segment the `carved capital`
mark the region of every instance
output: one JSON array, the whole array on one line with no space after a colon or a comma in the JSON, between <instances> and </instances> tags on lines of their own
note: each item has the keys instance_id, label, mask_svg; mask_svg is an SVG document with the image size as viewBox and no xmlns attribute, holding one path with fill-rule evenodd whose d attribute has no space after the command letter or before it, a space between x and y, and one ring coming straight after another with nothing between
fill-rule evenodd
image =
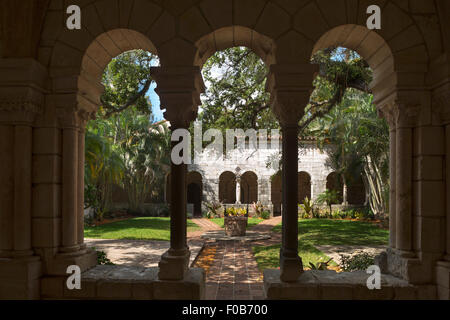
<instances>
[{"instance_id":1,"label":"carved capital","mask_svg":"<svg viewBox=\"0 0 450 320\"><path fill-rule=\"evenodd\" d=\"M421 109L421 105L413 103L407 103L399 101L396 101L393 109L393 113L397 129L398 128L408 128L413 127L418 125L420 118Z\"/></svg>"},{"instance_id":2,"label":"carved capital","mask_svg":"<svg viewBox=\"0 0 450 320\"><path fill-rule=\"evenodd\" d=\"M304 91L302 92L276 92L272 99L272 108L274 113L280 122L284 126L297 126L301 118L303 117L305 108L309 101L310 93Z\"/></svg>"},{"instance_id":3,"label":"carved capital","mask_svg":"<svg viewBox=\"0 0 450 320\"><path fill-rule=\"evenodd\" d=\"M384 118L387 122L391 131L396 129L396 121L395 117L394 106L389 104L386 104L378 108L377 109L378 115L380 118Z\"/></svg>"},{"instance_id":4,"label":"carved capital","mask_svg":"<svg viewBox=\"0 0 450 320\"><path fill-rule=\"evenodd\" d=\"M39 92L31 88L10 88L7 93L5 89L0 90L0 122L17 123L29 123L34 122L36 116L43 113L43 95Z\"/></svg>"},{"instance_id":5,"label":"carved capital","mask_svg":"<svg viewBox=\"0 0 450 320\"><path fill-rule=\"evenodd\" d=\"M160 98L162 108L167 109L163 116L175 127L187 127L197 116L198 105L201 103L200 99L200 95L204 90L204 86L199 67L151 67L152 78L157 82L157 87L155 90L158 94Z\"/></svg>"},{"instance_id":6,"label":"carved capital","mask_svg":"<svg viewBox=\"0 0 450 320\"><path fill-rule=\"evenodd\" d=\"M271 103L273 111L283 126L297 126L299 121L303 117L305 108L309 102L311 92L313 91L313 80L317 72L318 66L310 64L304 64L300 65L271 65L266 88L271 94Z\"/></svg>"}]
</instances>

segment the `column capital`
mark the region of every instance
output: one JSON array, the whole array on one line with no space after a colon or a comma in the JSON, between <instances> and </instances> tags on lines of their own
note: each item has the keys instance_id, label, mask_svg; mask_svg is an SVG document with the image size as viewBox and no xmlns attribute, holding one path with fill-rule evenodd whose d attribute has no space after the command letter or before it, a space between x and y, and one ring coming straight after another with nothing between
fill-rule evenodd
<instances>
[{"instance_id":1,"label":"column capital","mask_svg":"<svg viewBox=\"0 0 450 320\"><path fill-rule=\"evenodd\" d=\"M200 94L205 91L203 81L199 67L189 66L191 67L182 66L180 67L151 67L152 78L157 82L157 87L155 90L158 94L160 98L162 107L166 109L164 115L167 120L171 122L172 126L176 128L184 128L189 126L190 122L194 120L197 116L198 107L201 103L200 98Z\"/></svg>"},{"instance_id":2,"label":"column capital","mask_svg":"<svg viewBox=\"0 0 450 320\"><path fill-rule=\"evenodd\" d=\"M16 124L29 124L35 121L36 116L43 113L44 100L44 96L46 92L47 69L35 60L28 58L23 59L0 59L0 122Z\"/></svg>"},{"instance_id":3,"label":"column capital","mask_svg":"<svg viewBox=\"0 0 450 320\"><path fill-rule=\"evenodd\" d=\"M317 73L318 69L318 65L308 64L298 64L294 65L271 65L266 88L271 94L271 104L273 112L279 120L282 126L297 126L299 121L303 117L305 108L309 102L310 96L313 89L313 80Z\"/></svg>"}]
</instances>

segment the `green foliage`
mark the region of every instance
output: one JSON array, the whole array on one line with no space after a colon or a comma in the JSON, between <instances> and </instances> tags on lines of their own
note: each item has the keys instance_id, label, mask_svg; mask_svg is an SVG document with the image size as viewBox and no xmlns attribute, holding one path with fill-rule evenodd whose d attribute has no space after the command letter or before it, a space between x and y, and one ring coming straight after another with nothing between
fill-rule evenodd
<instances>
[{"instance_id":1,"label":"green foliage","mask_svg":"<svg viewBox=\"0 0 450 320\"><path fill-rule=\"evenodd\" d=\"M264 218L265 220L270 218L270 211L264 210L263 210L260 215L260 216L263 220Z\"/></svg>"},{"instance_id":2,"label":"green foliage","mask_svg":"<svg viewBox=\"0 0 450 320\"><path fill-rule=\"evenodd\" d=\"M261 128L265 129L278 128L278 123L269 106L269 94L265 88L268 71L267 67L261 59L249 49L244 47L236 47L217 52L207 60L202 70L202 74L206 85L206 91L202 98L202 110L198 118L203 121L203 129L216 128L227 129L240 128L245 130L251 128L257 129Z\"/></svg>"},{"instance_id":3,"label":"green foliage","mask_svg":"<svg viewBox=\"0 0 450 320\"><path fill-rule=\"evenodd\" d=\"M143 203L149 198L157 200L162 198L166 174L170 167L170 133L166 125L159 123L153 124L150 100L145 95L151 82L150 71L150 66L156 62L156 58L151 54L141 50L126 52L113 59L106 69L103 75L103 84L105 88L105 92L102 97L102 106L99 111L97 119L90 121L87 126L86 139L85 197L87 201L87 205L93 207L98 218L102 217L110 208L112 188L114 184L124 188L128 195L129 211L135 214L144 214Z\"/></svg>"},{"instance_id":4,"label":"green foliage","mask_svg":"<svg viewBox=\"0 0 450 320\"><path fill-rule=\"evenodd\" d=\"M302 219L303 218L312 218L313 216L314 202L310 199L307 197L306 196L303 200L303 201L299 206L303 211Z\"/></svg>"},{"instance_id":5,"label":"green foliage","mask_svg":"<svg viewBox=\"0 0 450 320\"><path fill-rule=\"evenodd\" d=\"M357 254L353 255L348 255L340 254L340 257L341 261L340 266L342 270L348 272L360 270L365 270L370 266L374 264L374 260L375 256L364 252L364 253Z\"/></svg>"},{"instance_id":6,"label":"green foliage","mask_svg":"<svg viewBox=\"0 0 450 320\"><path fill-rule=\"evenodd\" d=\"M106 252L100 250L96 250L96 248L94 247L91 248L96 251L97 255L97 264L100 265L115 265L112 262L107 256Z\"/></svg>"},{"instance_id":7,"label":"green foliage","mask_svg":"<svg viewBox=\"0 0 450 320\"><path fill-rule=\"evenodd\" d=\"M321 205L325 204L330 207L329 208L329 214L331 217L332 211L332 204L334 204L338 203L339 199L339 194L337 191L333 190L326 189L326 191L322 193L317 196L316 202Z\"/></svg>"},{"instance_id":8,"label":"green foliage","mask_svg":"<svg viewBox=\"0 0 450 320\"><path fill-rule=\"evenodd\" d=\"M206 202L205 205L207 208L206 216L208 219L213 218L217 216L219 216L219 214L218 210L222 207L222 203L220 201L214 200L211 202Z\"/></svg>"},{"instance_id":9,"label":"green foliage","mask_svg":"<svg viewBox=\"0 0 450 320\"><path fill-rule=\"evenodd\" d=\"M329 260L325 262L321 261L316 262L315 264L311 262L309 262L309 266L311 269L312 270L328 270L328 269L330 262L334 259L330 258Z\"/></svg>"}]
</instances>

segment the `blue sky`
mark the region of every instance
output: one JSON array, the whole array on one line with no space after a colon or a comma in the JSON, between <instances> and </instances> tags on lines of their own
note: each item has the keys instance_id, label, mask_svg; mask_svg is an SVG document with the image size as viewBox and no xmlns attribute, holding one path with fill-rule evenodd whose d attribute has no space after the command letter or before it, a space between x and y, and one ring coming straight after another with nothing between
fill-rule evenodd
<instances>
[{"instance_id":1,"label":"blue sky","mask_svg":"<svg viewBox=\"0 0 450 320\"><path fill-rule=\"evenodd\" d=\"M153 115L154 115L154 121L156 122L160 121L164 119L163 115L163 111L160 108L160 101L159 96L155 93L156 84L154 81L151 85L147 94L151 102Z\"/></svg>"}]
</instances>

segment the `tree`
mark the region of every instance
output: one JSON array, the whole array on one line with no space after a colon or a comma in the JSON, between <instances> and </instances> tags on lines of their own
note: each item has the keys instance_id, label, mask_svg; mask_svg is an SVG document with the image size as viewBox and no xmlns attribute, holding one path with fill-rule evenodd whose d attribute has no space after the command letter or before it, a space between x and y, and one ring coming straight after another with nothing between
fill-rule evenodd
<instances>
[{"instance_id":1,"label":"tree","mask_svg":"<svg viewBox=\"0 0 450 320\"><path fill-rule=\"evenodd\" d=\"M267 67L261 59L249 49L244 47L236 47L217 52L209 58L203 67L202 73L206 86L206 91L202 98L202 110L199 114L199 118L203 123L204 129L215 128L226 129L230 128L255 129L262 128L267 129L278 128L278 123L270 108L269 101L270 95L265 89L268 71Z\"/></svg>"}]
</instances>

